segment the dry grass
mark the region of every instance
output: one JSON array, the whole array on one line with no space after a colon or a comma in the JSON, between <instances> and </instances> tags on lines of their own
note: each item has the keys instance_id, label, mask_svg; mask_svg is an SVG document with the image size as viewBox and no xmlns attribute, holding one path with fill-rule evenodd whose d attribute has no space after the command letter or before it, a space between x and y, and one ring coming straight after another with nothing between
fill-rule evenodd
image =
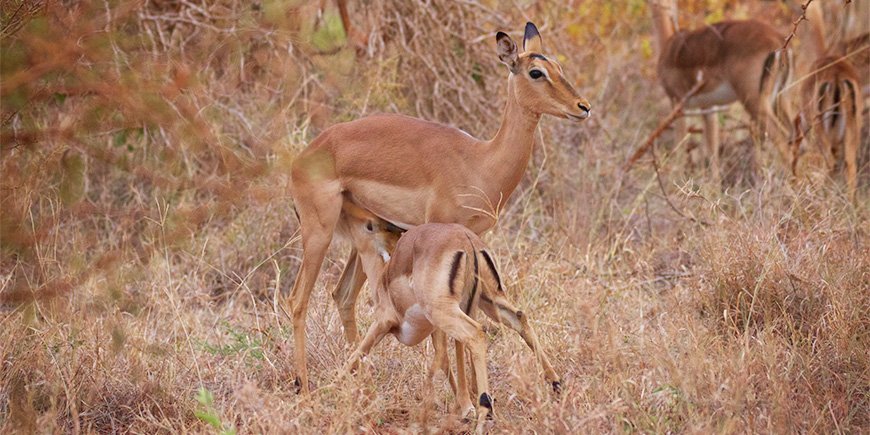
<instances>
[{"instance_id":1,"label":"dry grass","mask_svg":"<svg viewBox=\"0 0 870 435\"><path fill-rule=\"evenodd\" d=\"M726 165L738 173L721 190L702 173L685 170L685 146L669 146L668 134L657 152L664 184L675 205L707 226L679 216L665 203L648 159L623 176L618 169L669 110L653 75L648 17L643 2L539 2L521 9L492 2L378 1L350 10L359 30L369 36L365 51L346 47L336 11L301 2L220 0L206 7L197 2L84 3L68 8L56 3L8 2L2 5L2 155L0 159L0 432L345 432L468 431L470 426L449 415L450 390L439 384L435 410L422 411L419 389L431 348L406 348L388 339L368 358L371 367L352 380L335 385L333 376L349 354L328 290L336 283L345 246L337 242L324 268L309 314L310 366L317 388L309 398L295 395L290 324L274 306L276 291L286 295L300 261L296 225L286 188L288 163L317 133L330 124L379 111L402 112L445 122L486 137L498 126L506 73L494 57L495 30L519 30L527 18L538 22L547 45L592 104L594 117L581 125L545 118L528 173L487 240L498 258L514 301L529 314L564 381L562 397L554 397L518 336L490 327L489 366L497 416L495 432L870 432L870 197L865 183L855 204L847 203L842 179L815 186L790 183L770 145L755 177L743 177L744 118L739 107L723 116ZM726 2L688 2L688 19L721 14ZM365 296L360 304L362 327L372 320ZM747 13L751 6L736 6L729 14Z\"/></svg>"}]
</instances>

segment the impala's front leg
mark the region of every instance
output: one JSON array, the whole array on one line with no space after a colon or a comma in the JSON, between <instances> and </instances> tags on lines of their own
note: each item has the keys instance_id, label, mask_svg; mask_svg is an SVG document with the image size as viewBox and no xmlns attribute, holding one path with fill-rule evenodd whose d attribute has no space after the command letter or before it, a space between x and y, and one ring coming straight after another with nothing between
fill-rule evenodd
<instances>
[{"instance_id":1,"label":"impala's front leg","mask_svg":"<svg viewBox=\"0 0 870 435\"><path fill-rule=\"evenodd\" d=\"M339 380L349 375L355 370L360 360L370 352L371 348L378 344L390 331L393 328L397 325L396 322L385 318L379 318L372 324L363 340L348 360L339 375Z\"/></svg>"},{"instance_id":2,"label":"impala's front leg","mask_svg":"<svg viewBox=\"0 0 870 435\"><path fill-rule=\"evenodd\" d=\"M366 279L357 249L353 248L351 252L332 296L337 306L340 318L343 326L345 336L349 344L355 345L359 340L359 335L356 320L356 303L360 291Z\"/></svg>"},{"instance_id":3,"label":"impala's front leg","mask_svg":"<svg viewBox=\"0 0 870 435\"><path fill-rule=\"evenodd\" d=\"M429 376L431 380L434 376L436 371L440 369L444 373L453 394L457 398L457 386L455 377L450 369L449 360L447 352L447 338L444 332L439 330L435 330L432 335L432 340L434 352L433 364L430 368Z\"/></svg>"},{"instance_id":4,"label":"impala's front leg","mask_svg":"<svg viewBox=\"0 0 870 435\"><path fill-rule=\"evenodd\" d=\"M297 373L296 382L298 390L304 393L309 391L308 375L306 357L306 317L309 300L334 233L341 211L342 199L340 191L340 185L337 180L325 180L322 172L309 173L304 158L300 162L295 163L292 175L293 183L291 191L299 218L303 249L302 262L288 301L293 323L295 369Z\"/></svg>"},{"instance_id":5,"label":"impala's front leg","mask_svg":"<svg viewBox=\"0 0 870 435\"><path fill-rule=\"evenodd\" d=\"M719 124L715 113L708 113L703 115L705 141L707 145L707 152L709 156L709 166L712 173L713 180L717 185L718 189L721 181L719 160L720 140L720 133Z\"/></svg>"},{"instance_id":6,"label":"impala's front leg","mask_svg":"<svg viewBox=\"0 0 870 435\"><path fill-rule=\"evenodd\" d=\"M857 165L858 150L860 146L861 140L862 123L861 119L863 115L861 111L856 111L853 116L848 125L844 141L844 154L847 185L849 200L856 205L857 177ZM859 94L856 98L862 98Z\"/></svg>"},{"instance_id":7,"label":"impala's front leg","mask_svg":"<svg viewBox=\"0 0 870 435\"><path fill-rule=\"evenodd\" d=\"M436 330L430 335L434 352L432 361L428 368L423 391L423 399L422 408L420 416L421 424L425 427L428 421L431 409L434 409L434 378L436 373L440 370L444 372L452 391L455 396L456 392L456 384L449 366L449 360L447 354L447 341L446 336L443 331Z\"/></svg>"}]
</instances>

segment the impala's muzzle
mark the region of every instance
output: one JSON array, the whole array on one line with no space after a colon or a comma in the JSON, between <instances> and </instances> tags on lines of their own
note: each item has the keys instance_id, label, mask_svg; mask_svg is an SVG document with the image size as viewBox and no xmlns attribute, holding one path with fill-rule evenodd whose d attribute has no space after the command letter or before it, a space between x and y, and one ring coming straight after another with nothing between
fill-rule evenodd
<instances>
[{"instance_id":1,"label":"impala's muzzle","mask_svg":"<svg viewBox=\"0 0 870 435\"><path fill-rule=\"evenodd\" d=\"M591 111L590 104L584 99L575 102L576 111L566 112L564 114L566 118L577 121L581 121L586 119L591 116Z\"/></svg>"}]
</instances>

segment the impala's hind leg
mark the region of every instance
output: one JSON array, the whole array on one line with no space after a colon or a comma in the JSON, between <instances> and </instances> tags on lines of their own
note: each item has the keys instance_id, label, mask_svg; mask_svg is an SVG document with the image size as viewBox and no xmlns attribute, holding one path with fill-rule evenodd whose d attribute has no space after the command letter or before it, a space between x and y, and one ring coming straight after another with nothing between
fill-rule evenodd
<instances>
[{"instance_id":1,"label":"impala's hind leg","mask_svg":"<svg viewBox=\"0 0 870 435\"><path fill-rule=\"evenodd\" d=\"M448 355L447 338L443 331L437 330L432 333L432 341L435 355L434 356L432 365L429 374L430 382L438 370L441 370L444 374L455 397L457 397L457 383L450 368Z\"/></svg>"},{"instance_id":2,"label":"impala's hind leg","mask_svg":"<svg viewBox=\"0 0 870 435\"><path fill-rule=\"evenodd\" d=\"M527 344L531 348L535 354L544 371L545 377L551 384L555 392L559 392L561 388L561 383L546 354L541 348L537 335L529 323L526 315L521 311L515 308L505 297L500 294L491 294L485 293L480 300L480 307L488 317L517 331Z\"/></svg>"},{"instance_id":3,"label":"impala's hind leg","mask_svg":"<svg viewBox=\"0 0 870 435\"><path fill-rule=\"evenodd\" d=\"M361 261L356 249L352 249L338 283L332 294L333 299L336 303L347 341L351 344L356 344L359 339L359 335L356 320L356 303L361 289L366 280Z\"/></svg>"},{"instance_id":4,"label":"impala's hind leg","mask_svg":"<svg viewBox=\"0 0 870 435\"><path fill-rule=\"evenodd\" d=\"M303 249L302 262L289 298L289 306L293 322L294 344L294 357L297 387L303 392L308 392L309 388L306 358L306 317L309 300L331 241L341 212L342 199L339 181L328 178L329 174L327 169L315 165L309 166L304 161L294 164L292 175L293 183L291 191L300 222Z\"/></svg>"},{"instance_id":5,"label":"impala's hind leg","mask_svg":"<svg viewBox=\"0 0 870 435\"><path fill-rule=\"evenodd\" d=\"M447 335L464 344L469 350L474 368L477 388L480 393L478 411L477 432L482 432L485 420L493 416L493 407L492 398L489 393L486 363L486 344L484 332L480 324L468 316L457 306L444 309L438 309L432 312L430 319L435 327L444 331Z\"/></svg>"},{"instance_id":6,"label":"impala's hind leg","mask_svg":"<svg viewBox=\"0 0 870 435\"><path fill-rule=\"evenodd\" d=\"M861 135L863 124L862 96L855 81L846 81L845 86L848 96L847 105L852 106L845 109L847 113L847 122L844 140L844 155L847 184L849 199L855 205L857 185L858 152L862 140Z\"/></svg>"}]
</instances>

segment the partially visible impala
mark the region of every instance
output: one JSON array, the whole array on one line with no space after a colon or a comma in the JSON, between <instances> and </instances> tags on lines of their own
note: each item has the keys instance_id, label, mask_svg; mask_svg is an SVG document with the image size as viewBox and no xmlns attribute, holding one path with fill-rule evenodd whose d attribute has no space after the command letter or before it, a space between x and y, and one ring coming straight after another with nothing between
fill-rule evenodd
<instances>
[{"instance_id":1,"label":"partially visible impala","mask_svg":"<svg viewBox=\"0 0 870 435\"><path fill-rule=\"evenodd\" d=\"M827 175L843 163L845 168L849 199L854 202L857 188L857 162L861 140L864 101L861 88L862 75L854 67L852 60L861 60L861 57L850 57L839 47L829 47L826 41L826 28L820 4L810 4L807 12L810 39L809 44L816 59L810 70L810 75L803 81L801 94L803 103L800 107L800 126L809 140L800 135L801 140L794 143L792 170L796 176Z\"/></svg>"},{"instance_id":2,"label":"partially visible impala","mask_svg":"<svg viewBox=\"0 0 870 435\"><path fill-rule=\"evenodd\" d=\"M769 25L757 20L728 20L691 31L676 31L675 0L649 0L659 53L657 72L663 88L674 104L681 100L695 85L699 79L705 81L699 91L688 99L684 107L688 109L707 109L739 101L752 118L755 134L770 134L786 161L790 161L788 143L791 117L780 93L788 82L791 71L791 53L780 51L785 38ZM705 140L713 177L719 180L719 126L714 113L703 113ZM686 135L685 120L679 120L677 128L677 139L682 140Z\"/></svg>"},{"instance_id":3,"label":"partially visible impala","mask_svg":"<svg viewBox=\"0 0 870 435\"><path fill-rule=\"evenodd\" d=\"M289 298L294 330L294 354L297 382L303 392L309 388L306 360L306 313L310 296L334 232L342 219L343 203L350 202L403 229L430 222L458 223L481 235L495 224L499 212L520 181L532 153L536 127L543 113L579 122L590 116L590 106L563 76L562 68L556 61L542 54L542 40L534 24L526 23L522 52L507 34L499 32L496 36L498 58L511 70L507 82L507 100L499 130L491 140L479 140L453 127L400 115L376 115L334 126L324 131L294 161L291 171L291 192L300 221L303 248L302 263ZM347 340L354 344L358 339L355 312L356 299L367 276L372 279L378 276L383 264L381 258L361 258L353 248L333 295L338 307Z\"/></svg>"},{"instance_id":4,"label":"partially visible impala","mask_svg":"<svg viewBox=\"0 0 870 435\"><path fill-rule=\"evenodd\" d=\"M836 56L827 56L819 59L813 65L813 75L805 81L802 91L803 98L802 115L803 129L807 130L810 140L802 140L795 145L792 167L795 175L801 176L820 172L826 176L844 162L849 199L854 202L857 188L857 161L861 138L863 102L858 74L848 59Z\"/></svg>"}]
</instances>

